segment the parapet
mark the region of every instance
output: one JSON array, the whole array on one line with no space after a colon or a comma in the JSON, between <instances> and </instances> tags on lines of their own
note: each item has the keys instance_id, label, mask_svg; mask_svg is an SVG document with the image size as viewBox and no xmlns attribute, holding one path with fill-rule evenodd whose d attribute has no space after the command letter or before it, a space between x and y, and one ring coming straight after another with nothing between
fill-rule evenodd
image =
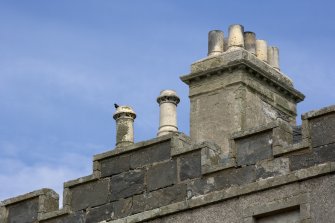
<instances>
[{"instance_id":1,"label":"parapet","mask_svg":"<svg viewBox=\"0 0 335 223\"><path fill-rule=\"evenodd\" d=\"M7 200L1 203L1 212L2 222L24 222L19 220L22 214L25 218L44 223L63 222L140 222L203 206L260 191L329 174L333 174L335 170L335 107L331 106L320 110L307 113L303 115L303 124L300 141L293 143L293 131L290 125L282 121L274 122L264 126L231 134L230 141L234 154L230 157L223 156L218 145L213 142L203 142L199 144L192 144L191 139L182 133L172 133L147 141L141 142L94 156L93 175L64 183L64 198L63 209L57 211L58 203L58 196L51 190L45 189Z\"/></svg>"}]
</instances>

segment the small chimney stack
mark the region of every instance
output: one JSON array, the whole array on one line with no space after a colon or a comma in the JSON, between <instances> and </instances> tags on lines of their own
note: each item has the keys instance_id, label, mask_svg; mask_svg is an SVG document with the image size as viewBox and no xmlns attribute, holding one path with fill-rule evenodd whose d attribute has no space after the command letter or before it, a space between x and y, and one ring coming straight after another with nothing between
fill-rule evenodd
<instances>
[{"instance_id":1,"label":"small chimney stack","mask_svg":"<svg viewBox=\"0 0 335 223\"><path fill-rule=\"evenodd\" d=\"M159 96L157 99L157 101L160 107L160 123L158 131L157 136L160 136L168 134L171 132L176 132L178 131L177 122L177 114L176 110L177 106L180 101L180 99L177 95L175 91L171 90L164 90L162 91L161 91Z\"/></svg>"},{"instance_id":2,"label":"small chimney stack","mask_svg":"<svg viewBox=\"0 0 335 223\"><path fill-rule=\"evenodd\" d=\"M220 30L213 30L208 33L208 56L214 56L220 54L224 52L224 33Z\"/></svg>"},{"instance_id":3,"label":"small chimney stack","mask_svg":"<svg viewBox=\"0 0 335 223\"><path fill-rule=\"evenodd\" d=\"M130 106L118 106L115 113L114 113L113 117L116 121L116 147L124 147L130 145L134 143L134 119L136 118L136 114Z\"/></svg>"}]
</instances>

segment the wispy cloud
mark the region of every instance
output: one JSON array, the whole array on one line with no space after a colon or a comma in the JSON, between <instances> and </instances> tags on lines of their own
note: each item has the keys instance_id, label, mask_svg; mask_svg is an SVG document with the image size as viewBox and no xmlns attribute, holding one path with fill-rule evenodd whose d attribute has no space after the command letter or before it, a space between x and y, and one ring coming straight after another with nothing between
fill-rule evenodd
<instances>
[{"instance_id":1,"label":"wispy cloud","mask_svg":"<svg viewBox=\"0 0 335 223\"><path fill-rule=\"evenodd\" d=\"M43 188L50 188L56 191L60 196L60 204L62 204L63 182L87 175L91 173L90 159L77 154L68 154L64 156L58 162L52 163L40 162L29 165L17 159L8 159L0 158L0 168L4 168L8 171L0 172L0 183L1 187L0 194L0 200L26 193L35 190Z\"/></svg>"}]
</instances>

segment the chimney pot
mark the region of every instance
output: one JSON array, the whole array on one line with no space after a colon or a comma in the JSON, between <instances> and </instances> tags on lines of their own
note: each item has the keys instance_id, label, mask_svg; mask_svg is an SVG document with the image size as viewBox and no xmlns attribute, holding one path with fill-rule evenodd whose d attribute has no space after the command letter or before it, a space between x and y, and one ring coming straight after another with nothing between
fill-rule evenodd
<instances>
[{"instance_id":1,"label":"chimney pot","mask_svg":"<svg viewBox=\"0 0 335 223\"><path fill-rule=\"evenodd\" d=\"M116 146L118 147L122 147L130 145L134 143L134 126L133 128L134 121L135 117L136 119L136 114L130 106L118 106L116 110L113 116L113 117L116 121L116 132L117 130L116 137Z\"/></svg>"},{"instance_id":2,"label":"chimney pot","mask_svg":"<svg viewBox=\"0 0 335 223\"><path fill-rule=\"evenodd\" d=\"M177 124L177 115L176 108L180 100L175 91L171 90L162 90L157 100L158 104L159 102L160 110L160 124L157 136L160 136L165 135L171 132L176 132L178 131Z\"/></svg>"},{"instance_id":3,"label":"chimney pot","mask_svg":"<svg viewBox=\"0 0 335 223\"><path fill-rule=\"evenodd\" d=\"M256 54L257 58L258 58L263 61L266 62L268 62L267 54L268 56L267 49L267 42L264 40L256 40Z\"/></svg>"},{"instance_id":4,"label":"chimney pot","mask_svg":"<svg viewBox=\"0 0 335 223\"><path fill-rule=\"evenodd\" d=\"M220 30L213 30L208 33L208 56L214 56L220 54L224 52L224 33Z\"/></svg>"},{"instance_id":5,"label":"chimney pot","mask_svg":"<svg viewBox=\"0 0 335 223\"><path fill-rule=\"evenodd\" d=\"M255 55L256 53L256 34L253 32L244 32L244 39L245 49L251 53Z\"/></svg>"},{"instance_id":6,"label":"chimney pot","mask_svg":"<svg viewBox=\"0 0 335 223\"><path fill-rule=\"evenodd\" d=\"M267 51L268 57L268 63L275 69L279 71L280 71L279 60L279 49L277 47L271 46L269 46Z\"/></svg>"},{"instance_id":7,"label":"chimney pot","mask_svg":"<svg viewBox=\"0 0 335 223\"><path fill-rule=\"evenodd\" d=\"M233 50L237 48L244 48L244 36L243 38L244 32L244 28L242 25L236 24L235 25L231 25L229 26L228 41L228 50Z\"/></svg>"}]
</instances>

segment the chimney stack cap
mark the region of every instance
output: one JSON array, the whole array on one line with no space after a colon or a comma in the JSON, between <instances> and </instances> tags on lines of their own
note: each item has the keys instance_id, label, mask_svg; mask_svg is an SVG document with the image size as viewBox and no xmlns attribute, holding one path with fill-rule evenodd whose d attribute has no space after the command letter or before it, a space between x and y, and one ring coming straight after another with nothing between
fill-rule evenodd
<instances>
[{"instance_id":1,"label":"chimney stack cap","mask_svg":"<svg viewBox=\"0 0 335 223\"><path fill-rule=\"evenodd\" d=\"M114 119L116 120L123 116L127 116L133 119L137 118L136 117L136 114L133 109L129 106L119 106L116 110L113 116Z\"/></svg>"},{"instance_id":2,"label":"chimney stack cap","mask_svg":"<svg viewBox=\"0 0 335 223\"><path fill-rule=\"evenodd\" d=\"M176 91L172 90L163 90L162 92L161 90L159 97L158 95L157 102L160 104L166 102L168 102L173 103L177 105L180 101L180 99L177 94Z\"/></svg>"}]
</instances>

